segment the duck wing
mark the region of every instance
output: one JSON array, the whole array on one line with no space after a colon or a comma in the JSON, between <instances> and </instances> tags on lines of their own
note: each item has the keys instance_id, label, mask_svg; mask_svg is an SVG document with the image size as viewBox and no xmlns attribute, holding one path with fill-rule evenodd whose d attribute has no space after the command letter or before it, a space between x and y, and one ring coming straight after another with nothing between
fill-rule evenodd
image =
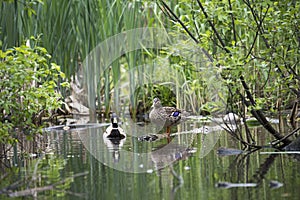
<instances>
[{"instance_id":1,"label":"duck wing","mask_svg":"<svg viewBox=\"0 0 300 200\"><path fill-rule=\"evenodd\" d=\"M166 117L165 117L167 121L167 126L170 126L175 125L186 119L186 117L190 114L184 110L175 108L173 107L162 107L164 108Z\"/></svg>"}]
</instances>

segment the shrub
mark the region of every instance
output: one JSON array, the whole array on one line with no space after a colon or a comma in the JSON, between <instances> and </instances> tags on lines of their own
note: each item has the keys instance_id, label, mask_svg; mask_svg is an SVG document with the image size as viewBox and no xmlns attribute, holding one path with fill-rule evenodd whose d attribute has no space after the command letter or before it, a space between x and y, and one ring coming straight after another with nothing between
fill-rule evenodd
<instances>
[{"instance_id":1,"label":"shrub","mask_svg":"<svg viewBox=\"0 0 300 200\"><path fill-rule=\"evenodd\" d=\"M30 136L41 131L41 122L37 119L43 116L48 115L62 104L61 95L56 91L60 79L65 77L64 73L62 72L57 64L49 62L51 57L45 48L38 46L36 40L30 41L35 45L31 48L28 40L28 45L24 45L3 51L0 50L0 125L0 144L5 144L15 142L17 142L16 133L24 133ZM67 83L66 83L59 84L66 87Z\"/></svg>"}]
</instances>

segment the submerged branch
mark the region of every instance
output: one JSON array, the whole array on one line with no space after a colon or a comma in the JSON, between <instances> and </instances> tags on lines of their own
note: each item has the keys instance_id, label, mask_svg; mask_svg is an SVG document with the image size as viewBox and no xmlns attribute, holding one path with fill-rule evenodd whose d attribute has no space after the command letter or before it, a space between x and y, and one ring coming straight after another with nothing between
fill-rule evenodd
<instances>
[{"instance_id":1,"label":"submerged branch","mask_svg":"<svg viewBox=\"0 0 300 200\"><path fill-rule=\"evenodd\" d=\"M42 187L39 187L31 188L19 191L8 193L8 196L11 197L20 197L32 195L36 195L36 193L46 191L55 189L56 187L57 186L66 182L67 180L82 176L84 176L88 174L88 172L81 172L83 173L78 173L70 177L68 177L64 179L61 181L57 182L53 184Z\"/></svg>"},{"instance_id":2,"label":"submerged branch","mask_svg":"<svg viewBox=\"0 0 300 200\"><path fill-rule=\"evenodd\" d=\"M33 195L39 192L47 191L50 190L54 189L54 185L50 185L48 186L40 187L27 189L20 191L14 192L9 194L9 197L19 197Z\"/></svg>"}]
</instances>

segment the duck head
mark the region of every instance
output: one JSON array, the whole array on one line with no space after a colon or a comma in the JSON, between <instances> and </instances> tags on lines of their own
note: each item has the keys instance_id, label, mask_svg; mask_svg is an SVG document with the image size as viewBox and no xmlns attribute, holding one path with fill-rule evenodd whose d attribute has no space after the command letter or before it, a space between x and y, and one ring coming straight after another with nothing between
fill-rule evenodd
<instances>
[{"instance_id":1,"label":"duck head","mask_svg":"<svg viewBox=\"0 0 300 200\"><path fill-rule=\"evenodd\" d=\"M111 121L113 129L114 128L118 128L118 124L117 115L114 113L112 113Z\"/></svg>"},{"instance_id":2,"label":"duck head","mask_svg":"<svg viewBox=\"0 0 300 200\"><path fill-rule=\"evenodd\" d=\"M153 99L153 103L152 107L155 108L160 108L162 106L161 103L160 99L156 97L156 98Z\"/></svg>"}]
</instances>

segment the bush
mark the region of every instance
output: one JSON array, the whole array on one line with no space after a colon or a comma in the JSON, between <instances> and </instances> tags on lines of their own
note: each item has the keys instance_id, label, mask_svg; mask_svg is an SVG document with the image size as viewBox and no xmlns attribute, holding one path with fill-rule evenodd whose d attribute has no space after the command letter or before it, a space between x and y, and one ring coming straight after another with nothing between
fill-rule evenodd
<instances>
[{"instance_id":1,"label":"bush","mask_svg":"<svg viewBox=\"0 0 300 200\"><path fill-rule=\"evenodd\" d=\"M41 124L38 119L41 116L49 115L51 111L59 107L62 103L60 94L56 90L60 79L65 77L64 73L60 71L60 68L57 64L49 62L51 57L45 48L37 46L36 41L32 41L30 42L35 43L33 48L31 48L28 40L28 46L24 45L3 51L0 50L0 125L0 144L5 144L15 142L17 142L16 133L25 133L30 136L41 131ZM59 85L66 86L66 82Z\"/></svg>"}]
</instances>

